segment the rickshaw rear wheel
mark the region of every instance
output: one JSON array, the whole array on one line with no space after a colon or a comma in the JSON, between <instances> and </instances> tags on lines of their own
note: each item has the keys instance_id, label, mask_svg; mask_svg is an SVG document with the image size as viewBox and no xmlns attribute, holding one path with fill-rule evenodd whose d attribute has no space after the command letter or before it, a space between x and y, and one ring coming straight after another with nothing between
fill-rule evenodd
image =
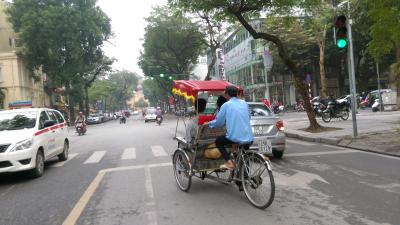
<instances>
[{"instance_id":1,"label":"rickshaw rear wheel","mask_svg":"<svg viewBox=\"0 0 400 225\"><path fill-rule=\"evenodd\" d=\"M275 187L274 178L272 172L269 168L264 158L257 154L248 153L244 157L244 162L241 167L240 172L243 188L246 196L250 203L257 208L262 209L269 207L272 203L274 199L275 193Z\"/></svg>"},{"instance_id":2,"label":"rickshaw rear wheel","mask_svg":"<svg viewBox=\"0 0 400 225\"><path fill-rule=\"evenodd\" d=\"M183 191L186 192L190 189L191 185L191 180L192 176L191 174L189 160L186 154L181 150L176 150L173 156L173 166L175 179L179 188Z\"/></svg>"}]
</instances>

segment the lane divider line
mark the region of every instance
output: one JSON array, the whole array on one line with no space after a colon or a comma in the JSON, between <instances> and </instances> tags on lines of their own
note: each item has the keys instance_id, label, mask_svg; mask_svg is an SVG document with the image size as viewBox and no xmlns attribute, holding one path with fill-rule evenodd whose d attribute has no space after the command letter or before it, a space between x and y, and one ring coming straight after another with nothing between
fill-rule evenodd
<instances>
[{"instance_id":1,"label":"lane divider line","mask_svg":"<svg viewBox=\"0 0 400 225\"><path fill-rule=\"evenodd\" d=\"M144 168L145 174L145 183L147 198L148 198L147 203L155 203L155 200L153 187L152 183L150 167L146 167ZM148 225L157 225L157 212L153 209L154 210L150 210L146 213L148 221ZM153 205L152 209L154 207Z\"/></svg>"}]
</instances>

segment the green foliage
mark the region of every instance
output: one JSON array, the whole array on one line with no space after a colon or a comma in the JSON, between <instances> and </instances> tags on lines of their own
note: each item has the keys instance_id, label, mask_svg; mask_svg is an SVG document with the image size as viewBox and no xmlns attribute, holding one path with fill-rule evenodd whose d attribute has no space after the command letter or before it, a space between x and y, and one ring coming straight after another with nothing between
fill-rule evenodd
<instances>
[{"instance_id":1,"label":"green foliage","mask_svg":"<svg viewBox=\"0 0 400 225\"><path fill-rule=\"evenodd\" d=\"M172 11L165 7L157 7L146 20L148 24L145 29L143 48L143 52L141 54L139 64L145 76L153 76L161 74L171 75L179 74L179 79L189 78L189 74L193 69L201 52L205 46L204 35L199 31L198 26L189 19L181 15L174 15Z\"/></svg>"},{"instance_id":2,"label":"green foliage","mask_svg":"<svg viewBox=\"0 0 400 225\"><path fill-rule=\"evenodd\" d=\"M148 107L148 103L142 98L141 98L136 102L136 106L140 108L144 108Z\"/></svg>"},{"instance_id":3,"label":"green foliage","mask_svg":"<svg viewBox=\"0 0 400 225\"><path fill-rule=\"evenodd\" d=\"M379 61L384 55L388 54L392 51L397 47L400 47L400 5L398 0L379 0L381 1L368 0L367 2L369 7L368 12L368 16L373 23L370 28L370 32L372 39L369 44L369 48L368 49L374 57Z\"/></svg>"},{"instance_id":4,"label":"green foliage","mask_svg":"<svg viewBox=\"0 0 400 225\"><path fill-rule=\"evenodd\" d=\"M120 105L125 105L127 100L129 100L132 96L135 89L137 85L138 79L137 74L127 71L121 71L111 74L109 80L114 83L115 83L116 87L116 88L112 93L112 94Z\"/></svg>"},{"instance_id":5,"label":"green foliage","mask_svg":"<svg viewBox=\"0 0 400 225\"><path fill-rule=\"evenodd\" d=\"M94 70L95 64L103 59L103 52L101 48L104 41L110 38L111 32L110 20L107 16L96 4L96 0L50 0L46 1L30 0L14 0L8 10L9 19L21 42L22 47L19 53L23 58L29 70L33 73L40 69L48 75L55 84L59 86L74 83L80 83L79 79Z\"/></svg>"},{"instance_id":6,"label":"green foliage","mask_svg":"<svg viewBox=\"0 0 400 225\"><path fill-rule=\"evenodd\" d=\"M126 101L132 97L134 91L137 84L138 79L136 74L128 71L118 71L110 75L105 79L96 80L90 88L89 91L89 100L91 104L95 104L99 100L107 100L107 104L113 108L124 108L126 105Z\"/></svg>"},{"instance_id":7,"label":"green foliage","mask_svg":"<svg viewBox=\"0 0 400 225\"><path fill-rule=\"evenodd\" d=\"M143 81L143 93L146 99L148 99L150 103L152 106L156 106L158 102L163 101L167 101L168 99L168 94L165 93L169 93L165 90L161 88L160 89L160 84L159 82L155 80L148 79Z\"/></svg>"}]
</instances>

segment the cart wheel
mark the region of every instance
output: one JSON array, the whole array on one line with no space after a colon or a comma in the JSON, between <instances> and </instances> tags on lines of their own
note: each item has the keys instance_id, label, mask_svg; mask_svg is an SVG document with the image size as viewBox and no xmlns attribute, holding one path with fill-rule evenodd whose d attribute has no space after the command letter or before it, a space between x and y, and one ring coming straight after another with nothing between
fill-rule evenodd
<instances>
[{"instance_id":1,"label":"cart wheel","mask_svg":"<svg viewBox=\"0 0 400 225\"><path fill-rule=\"evenodd\" d=\"M241 178L245 195L252 205L260 209L264 209L271 205L274 199L275 191L275 185L273 176L272 172L269 168L268 163L264 158L257 154L249 153L244 156L244 162L240 170Z\"/></svg>"},{"instance_id":2,"label":"cart wheel","mask_svg":"<svg viewBox=\"0 0 400 225\"><path fill-rule=\"evenodd\" d=\"M175 178L179 188L183 191L187 192L190 188L191 184L191 179L192 177L190 173L190 167L187 155L181 150L176 150L173 157L173 166Z\"/></svg>"}]
</instances>

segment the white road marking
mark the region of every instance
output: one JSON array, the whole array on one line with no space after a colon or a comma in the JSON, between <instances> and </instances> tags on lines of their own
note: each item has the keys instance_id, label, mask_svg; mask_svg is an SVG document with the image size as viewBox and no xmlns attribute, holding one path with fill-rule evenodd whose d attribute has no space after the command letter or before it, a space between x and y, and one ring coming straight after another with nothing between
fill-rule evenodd
<instances>
[{"instance_id":1,"label":"white road marking","mask_svg":"<svg viewBox=\"0 0 400 225\"><path fill-rule=\"evenodd\" d=\"M338 154L342 154L358 152L357 150L346 149L346 150L331 151L315 152L296 153L289 153L285 154L285 157L291 157L308 156L312 156L325 155Z\"/></svg>"},{"instance_id":2,"label":"white road marking","mask_svg":"<svg viewBox=\"0 0 400 225\"><path fill-rule=\"evenodd\" d=\"M286 142L288 142L292 144L297 144L307 146L313 146L317 144L313 143L312 143L301 141L289 139L287 139Z\"/></svg>"},{"instance_id":3,"label":"white road marking","mask_svg":"<svg viewBox=\"0 0 400 225\"><path fill-rule=\"evenodd\" d=\"M72 160L72 159L78 155L78 153L71 153L70 155L69 153L68 159L65 161L58 162L50 166L53 167L60 167L64 165L68 162Z\"/></svg>"},{"instance_id":4,"label":"white road marking","mask_svg":"<svg viewBox=\"0 0 400 225\"><path fill-rule=\"evenodd\" d=\"M96 163L100 162L100 161L106 153L106 151L97 151L93 153L84 163L85 164L89 164Z\"/></svg>"},{"instance_id":5,"label":"white road marking","mask_svg":"<svg viewBox=\"0 0 400 225\"><path fill-rule=\"evenodd\" d=\"M151 176L151 172L149 167L147 167L143 170L145 170L145 184L147 196L147 203L150 205L155 205L154 194L154 193ZM157 214L155 210L151 210L146 213L148 220L148 225L157 225Z\"/></svg>"},{"instance_id":6,"label":"white road marking","mask_svg":"<svg viewBox=\"0 0 400 225\"><path fill-rule=\"evenodd\" d=\"M154 156L157 157L167 156L168 155L162 146L158 145L156 146L151 146L152 151Z\"/></svg>"},{"instance_id":7,"label":"white road marking","mask_svg":"<svg viewBox=\"0 0 400 225\"><path fill-rule=\"evenodd\" d=\"M124 149L121 159L123 160L136 159L136 149L134 148L126 148L128 149Z\"/></svg>"},{"instance_id":8,"label":"white road marking","mask_svg":"<svg viewBox=\"0 0 400 225\"><path fill-rule=\"evenodd\" d=\"M146 213L148 220L148 225L157 225L157 215L155 211L150 211L146 212Z\"/></svg>"}]
</instances>

